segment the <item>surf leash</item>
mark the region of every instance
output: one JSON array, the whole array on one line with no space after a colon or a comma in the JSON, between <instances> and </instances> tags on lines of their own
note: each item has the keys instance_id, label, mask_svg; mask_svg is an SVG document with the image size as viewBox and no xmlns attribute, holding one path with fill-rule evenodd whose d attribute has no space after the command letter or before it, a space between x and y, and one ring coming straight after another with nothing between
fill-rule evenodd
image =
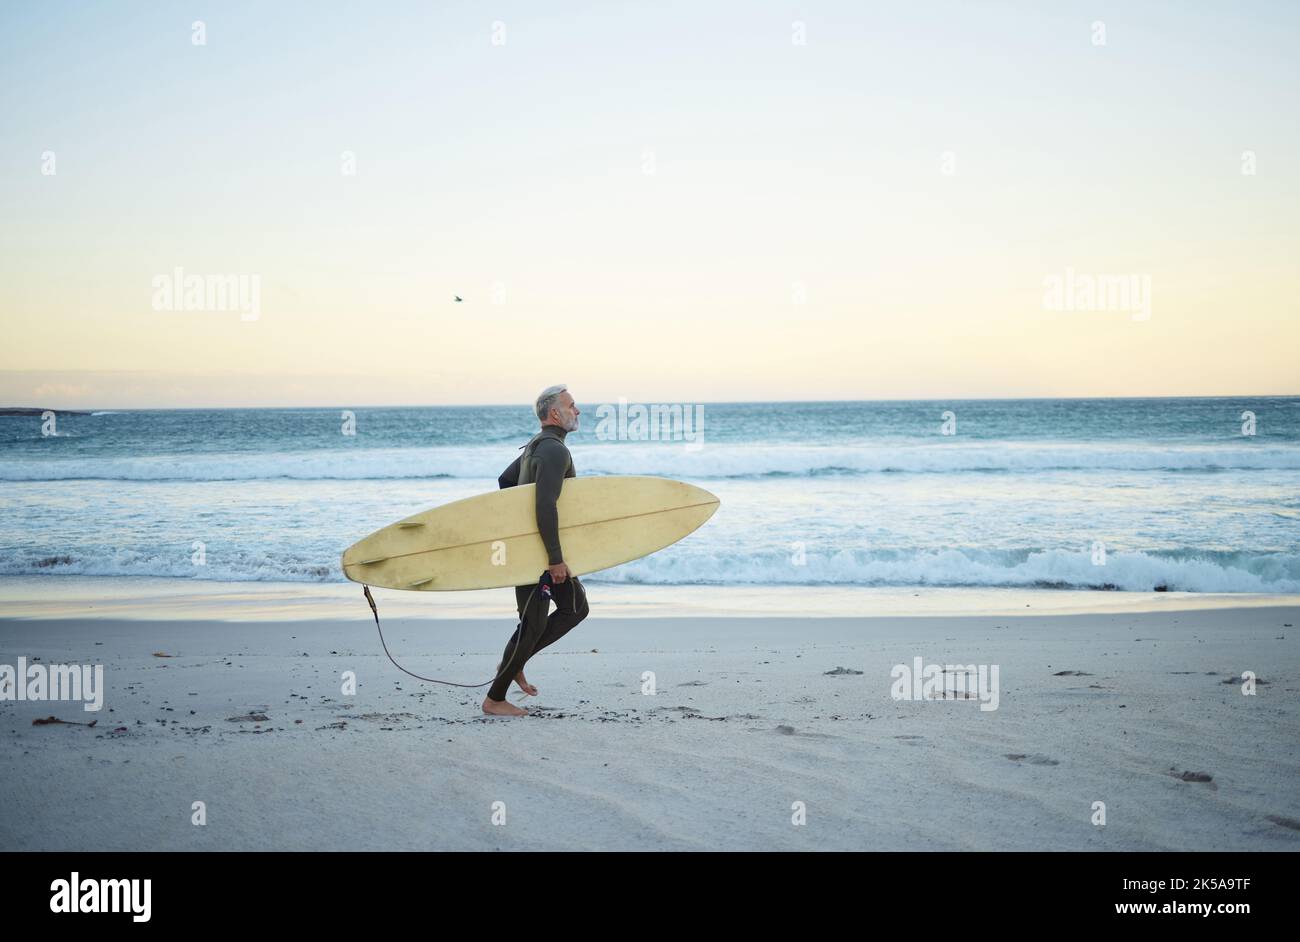
<instances>
[{"instance_id":1,"label":"surf leash","mask_svg":"<svg viewBox=\"0 0 1300 942\"><path fill-rule=\"evenodd\" d=\"M452 682L434 678L424 677L405 668L394 659L386 644L380 623L377 606L368 585L363 584L363 594L373 614L383 648L390 661L402 672L421 681L468 689L475 689L493 684L497 681L513 659L518 650L524 631L522 618L517 628L514 647L509 657L502 662L496 676L488 681L475 685ZM549 572L544 572L529 597L524 609L526 615L538 591L541 590L549 602L551 595L552 582Z\"/></svg>"}]
</instances>

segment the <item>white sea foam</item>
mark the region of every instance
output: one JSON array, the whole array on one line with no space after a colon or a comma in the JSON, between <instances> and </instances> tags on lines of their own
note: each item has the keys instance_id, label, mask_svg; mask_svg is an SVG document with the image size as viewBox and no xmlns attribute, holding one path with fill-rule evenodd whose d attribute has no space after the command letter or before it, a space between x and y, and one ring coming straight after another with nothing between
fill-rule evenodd
<instances>
[{"instance_id":1,"label":"white sea foam","mask_svg":"<svg viewBox=\"0 0 1300 942\"><path fill-rule=\"evenodd\" d=\"M1217 593L1300 593L1300 554L1217 554L1158 555L1139 552L1109 554L1105 566L1095 566L1089 553L1071 550L1003 551L948 550L874 554L845 550L831 555L808 554L806 566L793 566L786 554L715 554L681 547L590 576L588 581L648 585L791 585L986 587L1037 587L1147 591L1160 590ZM118 550L93 555L0 551L0 575L62 574L90 576L150 576L237 582L343 582L337 561L245 552L210 560L207 566L194 567L185 553L174 550Z\"/></svg>"}]
</instances>

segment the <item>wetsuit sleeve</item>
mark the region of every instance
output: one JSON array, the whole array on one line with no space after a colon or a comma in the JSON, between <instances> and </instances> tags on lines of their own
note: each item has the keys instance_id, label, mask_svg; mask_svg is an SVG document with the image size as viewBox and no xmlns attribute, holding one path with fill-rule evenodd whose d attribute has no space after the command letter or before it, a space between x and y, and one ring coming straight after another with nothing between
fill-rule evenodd
<instances>
[{"instance_id":1,"label":"wetsuit sleeve","mask_svg":"<svg viewBox=\"0 0 1300 942\"><path fill-rule=\"evenodd\" d=\"M556 502L560 494L568 463L567 449L558 442L543 439L534 450L535 471L536 515L539 532L547 550L550 566L564 561L558 533L559 526Z\"/></svg>"},{"instance_id":2,"label":"wetsuit sleeve","mask_svg":"<svg viewBox=\"0 0 1300 942\"><path fill-rule=\"evenodd\" d=\"M501 489L517 486L521 465L522 455L515 459L513 463L498 477L498 484Z\"/></svg>"}]
</instances>

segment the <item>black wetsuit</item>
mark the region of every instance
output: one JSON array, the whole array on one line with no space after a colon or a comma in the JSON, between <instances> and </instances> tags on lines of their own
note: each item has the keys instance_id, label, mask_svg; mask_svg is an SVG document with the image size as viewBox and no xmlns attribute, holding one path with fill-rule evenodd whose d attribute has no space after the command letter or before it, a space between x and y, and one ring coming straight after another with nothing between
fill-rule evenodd
<instances>
[{"instance_id":1,"label":"black wetsuit","mask_svg":"<svg viewBox=\"0 0 1300 942\"><path fill-rule=\"evenodd\" d=\"M488 698L504 701L510 684L531 656L560 638L585 618L589 612L584 588L576 577L571 577L552 588L556 610L548 615L550 603L534 583L515 588L520 623L505 648L497 679L488 692ZM565 441L566 431L558 426L547 425L524 447L524 451L499 477L500 488L532 483L536 485L536 516L539 532L548 554L549 565L554 565L564 561L560 540L556 503L565 479L576 475Z\"/></svg>"}]
</instances>

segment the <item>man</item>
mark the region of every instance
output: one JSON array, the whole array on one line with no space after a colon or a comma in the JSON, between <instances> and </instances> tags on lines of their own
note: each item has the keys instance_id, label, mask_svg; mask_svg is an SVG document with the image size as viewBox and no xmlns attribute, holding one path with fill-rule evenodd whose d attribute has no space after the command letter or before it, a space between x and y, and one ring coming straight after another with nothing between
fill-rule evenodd
<instances>
[{"instance_id":1,"label":"man","mask_svg":"<svg viewBox=\"0 0 1300 942\"><path fill-rule=\"evenodd\" d=\"M531 656L559 639L589 614L584 587L566 566L559 538L559 524L556 503L565 479L576 475L564 437L577 429L580 412L564 384L547 388L538 396L535 409L542 428L523 448L523 452L499 478L500 488L535 483L535 510L539 533L548 553L548 568L556 610L548 615L551 600L533 583L515 588L520 623L505 649L497 676L482 705L483 713L506 716L525 715L528 711L505 700L512 678L529 696L537 695L537 688L527 682L522 669Z\"/></svg>"}]
</instances>

